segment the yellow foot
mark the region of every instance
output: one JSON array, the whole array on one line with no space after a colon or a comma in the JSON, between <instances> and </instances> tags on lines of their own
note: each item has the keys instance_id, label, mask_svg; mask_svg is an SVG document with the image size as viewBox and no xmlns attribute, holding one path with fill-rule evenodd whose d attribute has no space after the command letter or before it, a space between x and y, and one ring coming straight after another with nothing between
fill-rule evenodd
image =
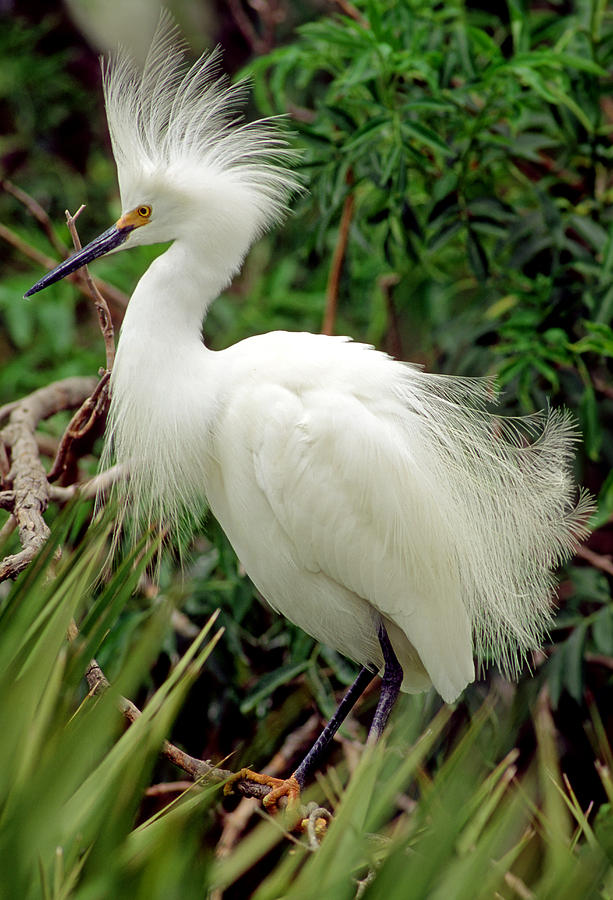
<instances>
[{"instance_id":1,"label":"yellow foot","mask_svg":"<svg viewBox=\"0 0 613 900\"><path fill-rule=\"evenodd\" d=\"M278 801L283 797L287 797L288 808L293 809L297 808L300 797L300 785L293 775L286 779L280 779L245 768L234 774L224 787L224 794L230 794L233 790L233 785L236 781L245 780L258 784L271 786L271 791L263 798L263 804L268 811L273 812L278 808Z\"/></svg>"}]
</instances>

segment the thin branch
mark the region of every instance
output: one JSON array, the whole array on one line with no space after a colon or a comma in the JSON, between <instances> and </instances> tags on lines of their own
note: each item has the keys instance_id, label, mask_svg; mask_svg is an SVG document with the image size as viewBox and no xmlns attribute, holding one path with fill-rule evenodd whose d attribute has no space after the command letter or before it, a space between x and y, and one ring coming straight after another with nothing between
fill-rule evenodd
<instances>
[{"instance_id":1,"label":"thin branch","mask_svg":"<svg viewBox=\"0 0 613 900\"><path fill-rule=\"evenodd\" d=\"M34 431L36 423L27 404L19 405L11 414L8 425L3 429L2 438L5 444L11 451L12 465L7 480L12 481L14 498L12 509L17 525L22 550L16 554L6 557L0 564L0 581L14 576L25 569L47 540L50 532L43 516L49 502L48 485L45 472L40 460Z\"/></svg>"},{"instance_id":2,"label":"thin branch","mask_svg":"<svg viewBox=\"0 0 613 900\"><path fill-rule=\"evenodd\" d=\"M613 670L613 657L607 655L587 652L584 657L585 661L589 663L600 665L606 668Z\"/></svg>"},{"instance_id":3,"label":"thin branch","mask_svg":"<svg viewBox=\"0 0 613 900\"><path fill-rule=\"evenodd\" d=\"M58 412L73 408L81 404L86 397L97 387L98 379L94 376L72 376L67 378L51 383L16 401L11 402L0 408L0 422L10 417L16 409L24 407L28 409L28 418L33 429L41 421L48 418Z\"/></svg>"},{"instance_id":4,"label":"thin branch","mask_svg":"<svg viewBox=\"0 0 613 900\"><path fill-rule=\"evenodd\" d=\"M114 327L106 301L94 283L87 266L82 266L82 272L95 305L105 346L106 358L106 369L108 373L112 369L115 357ZM80 251L82 247L75 223L77 218L85 207L82 205L73 216L66 209L65 213L66 220L76 251Z\"/></svg>"},{"instance_id":5,"label":"thin branch","mask_svg":"<svg viewBox=\"0 0 613 900\"><path fill-rule=\"evenodd\" d=\"M82 404L71 420L62 437L55 459L47 477L49 482L53 482L61 477L67 469L71 450L75 442L84 438L97 425L105 422L109 404L109 395L108 386L110 374L107 370L103 375L92 393Z\"/></svg>"},{"instance_id":6,"label":"thin branch","mask_svg":"<svg viewBox=\"0 0 613 900\"><path fill-rule=\"evenodd\" d=\"M340 278L348 240L348 236L354 208L354 194L350 191L345 199L340 222L338 237L333 256L326 291L326 306L321 331L324 335L334 335ZM347 175L347 182L351 185L352 179L350 171Z\"/></svg>"},{"instance_id":7,"label":"thin branch","mask_svg":"<svg viewBox=\"0 0 613 900\"><path fill-rule=\"evenodd\" d=\"M613 399L613 385L609 384L602 378L600 376L594 375L592 379L595 389L601 393L609 399Z\"/></svg>"},{"instance_id":8,"label":"thin branch","mask_svg":"<svg viewBox=\"0 0 613 900\"><path fill-rule=\"evenodd\" d=\"M121 466L116 465L100 473L87 481L66 486L49 485L49 495L50 501L65 504L78 495L85 499L99 498L108 492L115 483L124 477L124 472Z\"/></svg>"},{"instance_id":9,"label":"thin branch","mask_svg":"<svg viewBox=\"0 0 613 900\"><path fill-rule=\"evenodd\" d=\"M5 491L0 491L0 508L7 510L12 511L14 506L15 500L15 492L10 490Z\"/></svg>"},{"instance_id":10,"label":"thin branch","mask_svg":"<svg viewBox=\"0 0 613 900\"><path fill-rule=\"evenodd\" d=\"M69 254L69 249L61 240L56 233L50 218L46 212L38 202L30 195L6 178L0 181L0 187L19 201L38 222L50 243L61 257L66 258Z\"/></svg>"},{"instance_id":11,"label":"thin branch","mask_svg":"<svg viewBox=\"0 0 613 900\"><path fill-rule=\"evenodd\" d=\"M335 0L336 3L348 17L353 19L366 29L370 29L370 25L368 21L353 4L348 0Z\"/></svg>"},{"instance_id":12,"label":"thin branch","mask_svg":"<svg viewBox=\"0 0 613 900\"><path fill-rule=\"evenodd\" d=\"M25 241L11 229L0 223L0 238L13 247L25 256L38 264L41 268L49 270L55 268L57 260L43 253ZM95 277L94 282L97 289L105 295L121 316L128 305L129 298L125 293L101 279ZM77 271L69 274L66 278L91 299L95 299L81 273Z\"/></svg>"},{"instance_id":13,"label":"thin branch","mask_svg":"<svg viewBox=\"0 0 613 900\"><path fill-rule=\"evenodd\" d=\"M25 241L11 229L0 223L0 238L13 247L25 256L39 264L42 268L51 269L57 265L57 260L43 253ZM68 277L74 280L74 275Z\"/></svg>"},{"instance_id":14,"label":"thin branch","mask_svg":"<svg viewBox=\"0 0 613 900\"><path fill-rule=\"evenodd\" d=\"M582 545L577 548L576 552L576 556L585 559L592 566L610 575L613 575L613 562L610 556L606 555L602 555L595 552L587 547Z\"/></svg>"},{"instance_id":15,"label":"thin branch","mask_svg":"<svg viewBox=\"0 0 613 900\"><path fill-rule=\"evenodd\" d=\"M161 797L165 798L169 796L183 793L189 790L194 786L192 781L184 781L164 782L149 786L144 792L146 797Z\"/></svg>"},{"instance_id":16,"label":"thin branch","mask_svg":"<svg viewBox=\"0 0 613 900\"><path fill-rule=\"evenodd\" d=\"M0 530L0 548L4 542L13 532L17 526L16 520L13 514L11 514Z\"/></svg>"},{"instance_id":17,"label":"thin branch","mask_svg":"<svg viewBox=\"0 0 613 900\"><path fill-rule=\"evenodd\" d=\"M306 722L287 737L280 749L273 757L263 771L265 775L280 776L286 771L290 770L290 765L302 749L311 745L318 735L321 729L321 723L319 715L313 713ZM234 810L225 815L222 832L216 848L216 857L219 859L227 857L238 842L257 806L257 802L254 798L244 797Z\"/></svg>"},{"instance_id":18,"label":"thin branch","mask_svg":"<svg viewBox=\"0 0 613 900\"><path fill-rule=\"evenodd\" d=\"M399 320L393 297L393 287L398 284L400 277L397 273L392 272L382 276L378 280L378 285L384 297L387 313L388 322L387 337L387 349L390 354L397 359L402 359L402 344L400 335Z\"/></svg>"}]
</instances>

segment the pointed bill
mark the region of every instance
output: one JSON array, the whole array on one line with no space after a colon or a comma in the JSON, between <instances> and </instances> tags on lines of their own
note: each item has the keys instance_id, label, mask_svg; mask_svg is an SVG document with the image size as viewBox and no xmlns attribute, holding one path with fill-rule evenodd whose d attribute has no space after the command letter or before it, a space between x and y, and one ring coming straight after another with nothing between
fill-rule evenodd
<instances>
[{"instance_id":1,"label":"pointed bill","mask_svg":"<svg viewBox=\"0 0 613 900\"><path fill-rule=\"evenodd\" d=\"M50 285L60 280L97 258L119 247L127 238L133 229L134 225L122 225L120 220L76 253L61 263L55 268L44 276L31 288L24 294L26 298L44 289Z\"/></svg>"}]
</instances>

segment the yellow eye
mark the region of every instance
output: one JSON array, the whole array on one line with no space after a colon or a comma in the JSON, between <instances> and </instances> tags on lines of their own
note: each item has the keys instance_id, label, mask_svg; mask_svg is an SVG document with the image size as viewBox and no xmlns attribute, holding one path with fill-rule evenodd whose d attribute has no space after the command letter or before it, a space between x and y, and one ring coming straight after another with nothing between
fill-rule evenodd
<instances>
[{"instance_id":1,"label":"yellow eye","mask_svg":"<svg viewBox=\"0 0 613 900\"><path fill-rule=\"evenodd\" d=\"M138 208L138 215L142 218L148 218L151 216L152 210L151 206L147 205L143 205Z\"/></svg>"}]
</instances>

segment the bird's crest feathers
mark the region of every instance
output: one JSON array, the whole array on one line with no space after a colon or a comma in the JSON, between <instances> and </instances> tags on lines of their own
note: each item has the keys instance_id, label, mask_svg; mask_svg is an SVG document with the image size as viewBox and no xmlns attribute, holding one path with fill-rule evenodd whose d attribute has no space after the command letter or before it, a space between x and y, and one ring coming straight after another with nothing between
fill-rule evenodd
<instances>
[{"instance_id":1,"label":"bird's crest feathers","mask_svg":"<svg viewBox=\"0 0 613 900\"><path fill-rule=\"evenodd\" d=\"M128 52L121 48L112 59L102 61L104 91L108 124L118 173L122 202L130 195L132 187L148 176L178 170L207 170L212 174L228 173L253 194L264 215L263 225L268 225L285 211L288 198L299 186L289 168L297 155L290 148L276 120L267 119L251 123L242 122L241 108L249 89L245 81L232 85L220 68L221 52L218 48L202 56L190 67L185 61L186 46L171 15L163 10L142 71Z\"/></svg>"}]
</instances>

